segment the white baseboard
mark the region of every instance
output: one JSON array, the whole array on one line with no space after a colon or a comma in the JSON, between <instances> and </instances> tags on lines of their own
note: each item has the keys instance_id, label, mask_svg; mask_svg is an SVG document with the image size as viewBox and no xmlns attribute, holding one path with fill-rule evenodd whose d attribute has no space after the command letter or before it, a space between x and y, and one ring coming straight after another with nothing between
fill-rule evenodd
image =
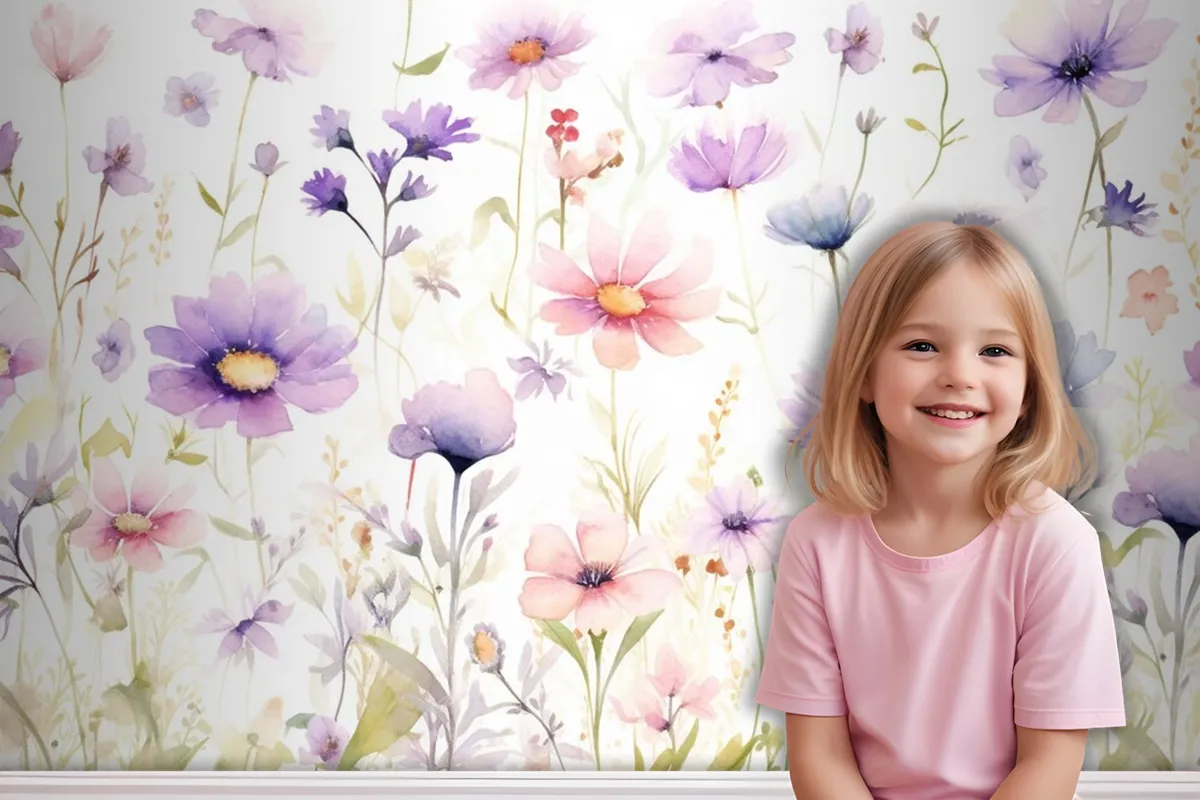
<instances>
[{"instance_id":1,"label":"white baseboard","mask_svg":"<svg viewBox=\"0 0 1200 800\"><path fill-rule=\"evenodd\" d=\"M325 772L243 773L210 772L146 773L114 772L84 773L0 772L0 797L39 800L78 800L95 797L189 800L220 797L224 800L253 800L257 798L304 798L401 797L405 800L477 800L482 797L653 800L661 798L705 798L709 800L733 800L745 797L787 800L793 796L785 773L595 773L585 776L568 773L407 773L385 772L332 773ZM1079 800L1200 800L1200 772L1084 772L1078 787Z\"/></svg>"}]
</instances>

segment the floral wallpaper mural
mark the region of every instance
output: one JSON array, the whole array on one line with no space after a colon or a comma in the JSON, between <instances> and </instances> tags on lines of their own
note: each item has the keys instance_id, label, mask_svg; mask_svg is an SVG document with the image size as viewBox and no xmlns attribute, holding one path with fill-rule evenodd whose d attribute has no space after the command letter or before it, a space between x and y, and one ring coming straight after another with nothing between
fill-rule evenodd
<instances>
[{"instance_id":1,"label":"floral wallpaper mural","mask_svg":"<svg viewBox=\"0 0 1200 800\"><path fill-rule=\"evenodd\" d=\"M1031 255L1053 301L1065 387L1105 446L1103 482L1076 501L1100 532L1119 632L1130 724L1091 737L1089 770L1193 769L1200 765L1200 569L1200 225L1190 219L1200 181L1200 8L1188 0L1012 0L996 4L877 0L855 4L716 1L302 3L285 0L99 4L9 2L0 42L0 431L0 765L7 769L785 770L781 717L753 704L773 593L775 556L787 519L806 505L797 434L819 404L824 345L857 265L898 226L933 216L1000 228Z\"/></svg>"}]
</instances>

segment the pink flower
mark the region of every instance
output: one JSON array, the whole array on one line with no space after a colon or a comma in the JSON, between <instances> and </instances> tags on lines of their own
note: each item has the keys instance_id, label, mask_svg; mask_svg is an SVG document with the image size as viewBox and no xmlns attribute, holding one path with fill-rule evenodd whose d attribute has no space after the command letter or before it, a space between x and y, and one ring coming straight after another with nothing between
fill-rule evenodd
<instances>
[{"instance_id":1,"label":"pink flower","mask_svg":"<svg viewBox=\"0 0 1200 800\"><path fill-rule=\"evenodd\" d=\"M592 153L582 154L577 148L563 149L559 141L546 150L545 162L551 176L561 181L568 197L574 205L583 205L586 194L579 182L585 179L596 179L608 168L618 166L621 162L619 149L623 136L623 130L613 130L602 133L598 136Z\"/></svg>"},{"instance_id":2,"label":"pink flower","mask_svg":"<svg viewBox=\"0 0 1200 800\"><path fill-rule=\"evenodd\" d=\"M672 729L679 714L685 710L695 718L711 719L715 716L711 703L719 690L718 679L710 676L701 683L689 683L686 669L672 646L664 645L658 651L654 673L646 676L649 686L640 682L635 693L632 710L628 710L615 696L611 700L618 716L626 723L644 722L654 733L665 733Z\"/></svg>"},{"instance_id":3,"label":"pink flower","mask_svg":"<svg viewBox=\"0 0 1200 800\"><path fill-rule=\"evenodd\" d=\"M558 90L564 78L577 74L581 66L564 58L589 43L594 34L582 26L582 15L572 14L560 23L558 13L550 7L526 9L508 19L487 24L481 30L478 44L459 48L456 55L473 70L469 79L469 88L497 90L511 80L508 95L513 99L523 97L536 77L545 91Z\"/></svg>"},{"instance_id":4,"label":"pink flower","mask_svg":"<svg viewBox=\"0 0 1200 800\"><path fill-rule=\"evenodd\" d=\"M15 379L44 367L47 361L48 346L46 340L29 335L41 328L34 305L20 300L13 300L0 308L0 407L16 390Z\"/></svg>"},{"instance_id":5,"label":"pink flower","mask_svg":"<svg viewBox=\"0 0 1200 800\"><path fill-rule=\"evenodd\" d=\"M1126 282L1129 293L1120 313L1120 317L1133 318L1144 318L1148 331L1153 335L1162 329L1166 317L1179 311L1178 298L1166 289L1173 284L1165 267L1160 264L1151 271L1140 269L1131 274Z\"/></svg>"},{"instance_id":6,"label":"pink flower","mask_svg":"<svg viewBox=\"0 0 1200 800\"><path fill-rule=\"evenodd\" d=\"M587 247L592 276L585 275L573 261L561 251L541 244L541 259L534 265L531 276L536 284L567 297L547 301L540 310L541 319L557 324L556 332L561 335L578 335L597 327L592 344L601 365L615 369L632 369L640 359L635 333L660 354L676 356L697 352L702 344L677 323L709 316L716 311L720 290L719 286L693 291L713 273L713 254L709 241L697 239L689 256L672 274L643 284L645 277L667 254L671 244L662 214L654 213L645 217L634 232L622 259L619 233L595 215L590 221Z\"/></svg>"},{"instance_id":7,"label":"pink flower","mask_svg":"<svg viewBox=\"0 0 1200 800\"><path fill-rule=\"evenodd\" d=\"M250 22L220 16L208 9L196 10L192 26L203 35L214 40L212 48L221 54L241 53L245 67L252 73L277 81L290 81L289 72L311 77L317 73L332 47L328 43L313 41L308 35L319 27L309 9L294 0L284 3L267 0L241 0Z\"/></svg>"},{"instance_id":8,"label":"pink flower","mask_svg":"<svg viewBox=\"0 0 1200 800\"><path fill-rule=\"evenodd\" d=\"M533 619L561 620L574 611L576 628L595 632L616 629L626 617L642 615L663 608L671 595L681 585L678 577L670 571L649 567L666 556L659 541L645 536L630 543L624 516L601 512L577 523L578 553L561 527L551 524L538 525L533 530L524 560L527 570L543 574L526 580L519 598L522 613Z\"/></svg>"},{"instance_id":9,"label":"pink flower","mask_svg":"<svg viewBox=\"0 0 1200 800\"><path fill-rule=\"evenodd\" d=\"M92 461L92 489L98 505L82 526L72 534L71 545L88 549L93 560L100 562L112 560L119 549L130 567L143 572L155 572L163 566L163 559L158 547L184 548L199 542L204 533L203 519L197 512L181 508L195 489L190 484L168 494L166 475L160 467L147 465L138 471L128 492L119 472L109 458Z\"/></svg>"},{"instance_id":10,"label":"pink flower","mask_svg":"<svg viewBox=\"0 0 1200 800\"><path fill-rule=\"evenodd\" d=\"M33 45L45 67L63 84L90 74L105 52L111 33L107 25L96 26L89 21L84 21L77 27L73 11L63 4L47 4L40 12L30 32Z\"/></svg>"}]
</instances>

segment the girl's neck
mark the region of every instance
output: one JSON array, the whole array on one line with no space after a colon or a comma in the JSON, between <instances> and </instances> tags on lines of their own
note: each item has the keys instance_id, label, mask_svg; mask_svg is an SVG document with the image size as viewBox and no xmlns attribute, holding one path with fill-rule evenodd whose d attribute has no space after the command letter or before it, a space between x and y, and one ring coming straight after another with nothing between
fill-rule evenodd
<instances>
[{"instance_id":1,"label":"girl's neck","mask_svg":"<svg viewBox=\"0 0 1200 800\"><path fill-rule=\"evenodd\" d=\"M991 460L991 455L981 461L948 466L932 465L927 462L909 464L902 456L891 460L889 467L889 482L886 507L876 516L898 521L904 520L936 525L943 523L951 526L990 518L984 500L984 482Z\"/></svg>"}]
</instances>

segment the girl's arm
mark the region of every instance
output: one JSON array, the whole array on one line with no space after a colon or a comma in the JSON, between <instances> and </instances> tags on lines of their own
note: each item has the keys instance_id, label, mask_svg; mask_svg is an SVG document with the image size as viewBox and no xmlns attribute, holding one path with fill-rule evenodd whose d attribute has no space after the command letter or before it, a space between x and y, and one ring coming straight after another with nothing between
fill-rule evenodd
<instances>
[{"instance_id":1,"label":"girl's arm","mask_svg":"<svg viewBox=\"0 0 1200 800\"><path fill-rule=\"evenodd\" d=\"M997 789L991 800L1071 800L1076 790L1085 754L1088 730L1042 730L1017 726L1017 753L1015 767Z\"/></svg>"},{"instance_id":2,"label":"girl's arm","mask_svg":"<svg viewBox=\"0 0 1200 800\"><path fill-rule=\"evenodd\" d=\"M860 773L850 739L846 716L827 717L809 716L787 713L786 718L786 742L791 784L797 800L873 800ZM1022 793L1022 800L1033 796ZM996 800L1005 800L999 794Z\"/></svg>"}]
</instances>

